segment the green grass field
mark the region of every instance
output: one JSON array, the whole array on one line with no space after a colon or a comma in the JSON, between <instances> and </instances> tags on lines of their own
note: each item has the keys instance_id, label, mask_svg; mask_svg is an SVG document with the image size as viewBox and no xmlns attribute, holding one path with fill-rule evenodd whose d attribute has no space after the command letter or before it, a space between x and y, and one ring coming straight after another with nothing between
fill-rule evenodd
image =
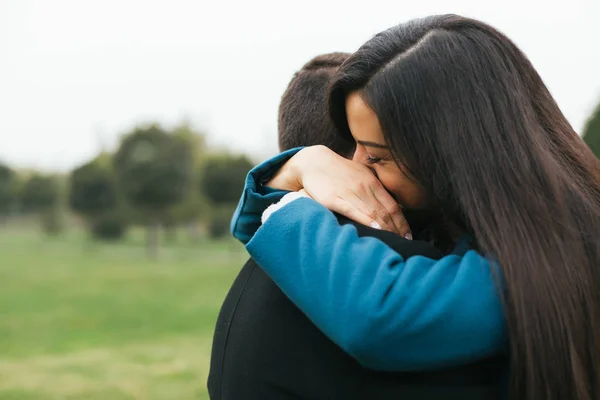
<instances>
[{"instance_id":1,"label":"green grass field","mask_svg":"<svg viewBox=\"0 0 600 400\"><path fill-rule=\"evenodd\" d=\"M223 298L246 257L243 247L231 241L191 244L181 240L177 245L163 246L159 262L146 259L142 238L134 235L123 242L115 244L92 244L84 235L71 232L60 237L48 239L31 229L14 229L0 228L0 399L111 399L208 399L206 384L214 323Z\"/></svg>"}]
</instances>

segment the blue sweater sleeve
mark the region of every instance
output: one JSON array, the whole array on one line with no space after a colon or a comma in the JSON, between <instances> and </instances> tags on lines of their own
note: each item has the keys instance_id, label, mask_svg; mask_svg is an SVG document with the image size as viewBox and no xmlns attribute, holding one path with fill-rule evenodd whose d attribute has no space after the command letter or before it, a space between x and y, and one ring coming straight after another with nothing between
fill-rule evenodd
<instances>
[{"instance_id":1,"label":"blue sweater sleeve","mask_svg":"<svg viewBox=\"0 0 600 400\"><path fill-rule=\"evenodd\" d=\"M230 227L233 236L245 244L250 240L260 225L262 213L269 205L276 203L288 192L286 191L273 189L263 185L278 171L280 167L302 148L294 148L280 154L262 163L254 168L248 173L242 195L232 219Z\"/></svg>"},{"instance_id":2,"label":"blue sweater sleeve","mask_svg":"<svg viewBox=\"0 0 600 400\"><path fill-rule=\"evenodd\" d=\"M502 303L497 282L488 261L472 249L462 256L450 255L436 261L420 256L413 256L406 260L378 239L358 236L355 227L338 223L333 213L311 199L298 199L275 212L258 231L247 245L248 252L303 312L331 339L365 366L382 370L417 370L443 368L478 360L505 350L506 344L506 330Z\"/></svg>"}]
</instances>

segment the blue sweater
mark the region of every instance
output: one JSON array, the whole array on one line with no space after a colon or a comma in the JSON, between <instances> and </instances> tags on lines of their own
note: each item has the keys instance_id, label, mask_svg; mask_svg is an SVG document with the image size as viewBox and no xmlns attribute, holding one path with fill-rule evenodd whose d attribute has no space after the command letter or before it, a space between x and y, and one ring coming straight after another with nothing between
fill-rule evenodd
<instances>
[{"instance_id":1,"label":"blue sweater","mask_svg":"<svg viewBox=\"0 0 600 400\"><path fill-rule=\"evenodd\" d=\"M437 261L419 255L405 259L382 242L372 237L358 237L355 226L339 224L334 214L313 200L305 198L294 201L276 212L260 227L260 218L266 207L278 201L286 192L271 189L263 186L276 170L299 149L294 149L279 155L254 168L248 175L245 188L231 225L233 235L245 244L249 253L283 291L328 337L365 366L375 369L400 371L445 368L482 359L505 350L507 346L507 335L502 303L495 277L491 270L494 265L474 250L446 256Z\"/></svg>"}]
</instances>

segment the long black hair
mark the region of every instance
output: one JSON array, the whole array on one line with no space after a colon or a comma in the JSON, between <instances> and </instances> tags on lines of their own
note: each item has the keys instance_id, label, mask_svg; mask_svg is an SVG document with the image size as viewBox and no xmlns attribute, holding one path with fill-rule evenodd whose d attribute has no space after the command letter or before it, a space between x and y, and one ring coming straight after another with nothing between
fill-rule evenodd
<instances>
[{"instance_id":1,"label":"long black hair","mask_svg":"<svg viewBox=\"0 0 600 400\"><path fill-rule=\"evenodd\" d=\"M350 136L345 110L345 100L349 93L358 92L377 115L386 140L394 156L424 188L445 215L474 236L481 251L499 264L502 272L505 306L510 338L511 362L510 398L533 400L571 399L588 400L600 398L600 285L598 269L600 262L600 164L567 121L529 60L506 36L482 22L454 15L443 15L414 20L379 33L365 44L341 66L330 90L330 111L339 131Z\"/></svg>"}]
</instances>

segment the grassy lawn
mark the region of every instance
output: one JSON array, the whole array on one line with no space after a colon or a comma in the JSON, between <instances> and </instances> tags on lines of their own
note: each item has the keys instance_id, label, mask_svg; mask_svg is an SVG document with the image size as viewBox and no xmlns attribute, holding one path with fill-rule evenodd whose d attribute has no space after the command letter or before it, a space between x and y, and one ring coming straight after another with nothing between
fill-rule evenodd
<instances>
[{"instance_id":1,"label":"grassy lawn","mask_svg":"<svg viewBox=\"0 0 600 400\"><path fill-rule=\"evenodd\" d=\"M117 244L93 244L83 235L71 232L58 238L45 238L34 230L0 228L0 399L207 399L206 385L213 328L223 298L246 257L243 247L230 241L193 244L181 239L177 244L164 246L159 262L146 259L142 237L134 235Z\"/></svg>"}]
</instances>

